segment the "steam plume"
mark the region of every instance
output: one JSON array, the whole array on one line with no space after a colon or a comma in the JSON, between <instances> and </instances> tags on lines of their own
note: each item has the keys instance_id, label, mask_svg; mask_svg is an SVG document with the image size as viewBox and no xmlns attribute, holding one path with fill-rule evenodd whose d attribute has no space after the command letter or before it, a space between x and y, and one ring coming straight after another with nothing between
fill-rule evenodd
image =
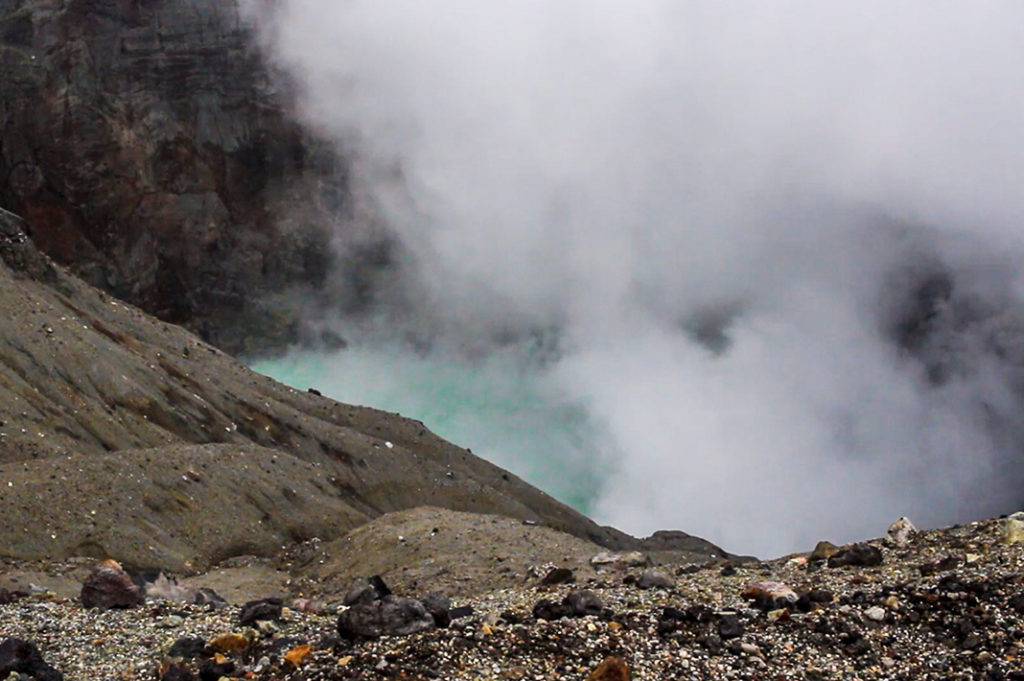
<instances>
[{"instance_id":1,"label":"steam plume","mask_svg":"<svg viewBox=\"0 0 1024 681\"><path fill-rule=\"evenodd\" d=\"M399 291L407 323L425 324L453 344L487 353L497 338L557 329L559 351L543 369L602 427L614 452L594 515L631 532L677 527L719 541L732 550L769 554L804 548L823 536L838 541L878 534L900 514L928 526L1018 509L1024 432L1024 190L1024 43L1019 38L1024 6L1015 2L720 3L665 0L445 0L286 0L249 7L273 56L298 83L304 120L343 143L356 164L357 195L402 246Z\"/></svg>"}]
</instances>

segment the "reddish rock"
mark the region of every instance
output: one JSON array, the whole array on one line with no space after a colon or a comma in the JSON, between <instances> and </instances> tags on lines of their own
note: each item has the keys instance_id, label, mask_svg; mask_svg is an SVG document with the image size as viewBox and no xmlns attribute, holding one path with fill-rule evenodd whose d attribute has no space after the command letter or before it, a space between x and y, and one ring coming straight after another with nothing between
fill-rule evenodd
<instances>
[{"instance_id":1,"label":"reddish rock","mask_svg":"<svg viewBox=\"0 0 1024 681\"><path fill-rule=\"evenodd\" d=\"M141 605L144 601L144 592L121 567L115 560L105 560L99 564L87 578L83 584L81 592L81 600L84 607L91 608L95 607L104 609L117 608L129 608Z\"/></svg>"},{"instance_id":2,"label":"reddish rock","mask_svg":"<svg viewBox=\"0 0 1024 681\"><path fill-rule=\"evenodd\" d=\"M774 610L789 607L796 603L799 598L795 591L783 583L776 581L765 580L749 583L741 593L741 597L754 601L756 605L768 610Z\"/></svg>"}]
</instances>

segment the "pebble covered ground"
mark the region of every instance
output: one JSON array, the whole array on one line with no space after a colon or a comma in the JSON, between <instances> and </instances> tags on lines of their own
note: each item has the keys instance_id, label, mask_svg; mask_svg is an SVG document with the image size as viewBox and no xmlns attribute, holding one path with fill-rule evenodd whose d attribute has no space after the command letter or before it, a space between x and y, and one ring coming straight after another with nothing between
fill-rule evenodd
<instances>
[{"instance_id":1,"label":"pebble covered ground","mask_svg":"<svg viewBox=\"0 0 1024 681\"><path fill-rule=\"evenodd\" d=\"M523 586L462 599L452 593L453 606L472 606L472 614L455 618L449 627L412 635L351 642L337 634L337 605L328 604L311 613L301 601L285 608L280 620L241 626L237 604L217 608L151 600L132 610L86 610L74 601L37 593L0 606L0 640L14 636L35 642L46 661L71 681L239 678L298 681L338 679L554 680L779 679L1024 679L1024 522L1011 517L910 534L901 547L899 538L876 539L845 555L824 544L814 553L761 562L646 567L614 567L582 582L540 586L536 577L528 577ZM579 590L591 591L592 614L548 620L564 597Z\"/></svg>"}]
</instances>

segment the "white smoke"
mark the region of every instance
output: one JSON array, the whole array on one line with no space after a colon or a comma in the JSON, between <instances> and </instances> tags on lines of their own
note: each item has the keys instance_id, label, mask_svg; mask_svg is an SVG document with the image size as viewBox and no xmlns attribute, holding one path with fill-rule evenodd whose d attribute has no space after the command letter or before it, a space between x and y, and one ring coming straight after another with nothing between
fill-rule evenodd
<instances>
[{"instance_id":1,"label":"white smoke","mask_svg":"<svg viewBox=\"0 0 1024 681\"><path fill-rule=\"evenodd\" d=\"M1017 509L1024 434L1024 345L1020 311L1024 295L1024 194L1017 179L1024 176L1024 6L1016 2L710 2L578 0L280 0L251 3L272 57L297 81L304 120L342 143L355 164L356 191L396 235L416 268L423 310L468 334L508 328L560 328L563 354L549 370L606 430L619 457L608 475L596 518L638 534L669 526L705 536L734 550L767 554L806 548L816 540L876 536L900 514L931 525Z\"/></svg>"}]
</instances>

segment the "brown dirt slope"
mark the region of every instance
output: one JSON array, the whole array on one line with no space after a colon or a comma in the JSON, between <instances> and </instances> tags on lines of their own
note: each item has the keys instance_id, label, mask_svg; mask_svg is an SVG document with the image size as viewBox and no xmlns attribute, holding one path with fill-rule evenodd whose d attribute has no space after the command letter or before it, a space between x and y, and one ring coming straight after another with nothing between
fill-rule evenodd
<instances>
[{"instance_id":1,"label":"brown dirt slope","mask_svg":"<svg viewBox=\"0 0 1024 681\"><path fill-rule=\"evenodd\" d=\"M294 572L308 580L312 591L328 595L344 594L354 581L377 574L397 593L419 593L433 590L465 596L521 585L545 570L546 563L573 569L579 574L589 574L589 559L605 549L589 541L545 527L529 526L521 521L499 516L460 512L433 507L422 507L384 515L321 547L306 557Z\"/></svg>"}]
</instances>

